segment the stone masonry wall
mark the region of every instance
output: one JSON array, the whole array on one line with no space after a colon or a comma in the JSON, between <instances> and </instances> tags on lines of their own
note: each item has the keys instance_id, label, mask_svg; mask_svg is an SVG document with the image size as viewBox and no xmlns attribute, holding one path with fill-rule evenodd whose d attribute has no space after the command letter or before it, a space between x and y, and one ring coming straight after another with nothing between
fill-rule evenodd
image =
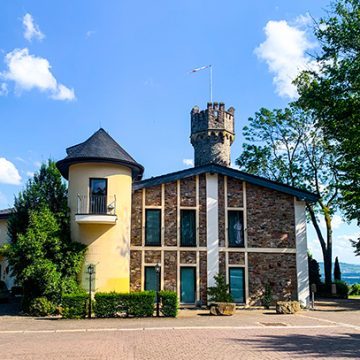
<instances>
[{"instance_id":1,"label":"stone masonry wall","mask_svg":"<svg viewBox=\"0 0 360 360\"><path fill-rule=\"evenodd\" d=\"M206 247L207 245L207 211L206 207L207 201L206 182L206 178L204 174L200 175L199 176L199 246Z\"/></svg>"},{"instance_id":2,"label":"stone masonry wall","mask_svg":"<svg viewBox=\"0 0 360 360\"><path fill-rule=\"evenodd\" d=\"M248 247L283 248L295 248L295 227L294 200L293 196L282 193L269 189L249 184L247 184L247 241Z\"/></svg>"},{"instance_id":3,"label":"stone masonry wall","mask_svg":"<svg viewBox=\"0 0 360 360\"><path fill-rule=\"evenodd\" d=\"M224 176L220 174L218 174L218 226L219 246L224 248L225 244L225 231L226 227L225 220L225 209L224 188Z\"/></svg>"},{"instance_id":4,"label":"stone masonry wall","mask_svg":"<svg viewBox=\"0 0 360 360\"><path fill-rule=\"evenodd\" d=\"M194 175L193 177L185 178L180 181L180 206L186 206L191 207L196 206L196 178Z\"/></svg>"},{"instance_id":5,"label":"stone masonry wall","mask_svg":"<svg viewBox=\"0 0 360 360\"><path fill-rule=\"evenodd\" d=\"M133 192L132 197L132 201L131 224L131 245L134 246L141 246L142 244L142 190L138 190Z\"/></svg>"},{"instance_id":6,"label":"stone masonry wall","mask_svg":"<svg viewBox=\"0 0 360 360\"><path fill-rule=\"evenodd\" d=\"M227 187L228 197L227 201L228 203L228 207L243 207L243 182L237 179L231 177L227 177Z\"/></svg>"},{"instance_id":7,"label":"stone masonry wall","mask_svg":"<svg viewBox=\"0 0 360 360\"><path fill-rule=\"evenodd\" d=\"M249 278L249 287L250 305L261 305L261 300L264 294L266 284L270 284L273 300L280 300L296 299L297 289L296 254L278 254L256 253L249 253L248 256Z\"/></svg>"},{"instance_id":8,"label":"stone masonry wall","mask_svg":"<svg viewBox=\"0 0 360 360\"><path fill-rule=\"evenodd\" d=\"M166 246L177 246L177 183L175 182L165 184L165 232L164 237L165 235L164 244Z\"/></svg>"},{"instance_id":9,"label":"stone masonry wall","mask_svg":"<svg viewBox=\"0 0 360 360\"><path fill-rule=\"evenodd\" d=\"M164 251L164 290L176 291L177 289L177 252L175 251Z\"/></svg>"},{"instance_id":10,"label":"stone masonry wall","mask_svg":"<svg viewBox=\"0 0 360 360\"><path fill-rule=\"evenodd\" d=\"M141 251L134 250L130 250L130 290L133 291L140 291L141 289L141 272L142 262Z\"/></svg>"},{"instance_id":11,"label":"stone masonry wall","mask_svg":"<svg viewBox=\"0 0 360 360\"><path fill-rule=\"evenodd\" d=\"M161 187L160 185L158 186L147 188L145 190L145 205L148 206L161 206L161 200L162 194Z\"/></svg>"},{"instance_id":12,"label":"stone masonry wall","mask_svg":"<svg viewBox=\"0 0 360 360\"><path fill-rule=\"evenodd\" d=\"M245 265L245 256L243 252L229 252L228 259L229 261L229 265Z\"/></svg>"},{"instance_id":13,"label":"stone masonry wall","mask_svg":"<svg viewBox=\"0 0 360 360\"><path fill-rule=\"evenodd\" d=\"M207 269L207 252L205 251L201 251L200 254L200 281L200 299L204 305L207 303Z\"/></svg>"}]
</instances>

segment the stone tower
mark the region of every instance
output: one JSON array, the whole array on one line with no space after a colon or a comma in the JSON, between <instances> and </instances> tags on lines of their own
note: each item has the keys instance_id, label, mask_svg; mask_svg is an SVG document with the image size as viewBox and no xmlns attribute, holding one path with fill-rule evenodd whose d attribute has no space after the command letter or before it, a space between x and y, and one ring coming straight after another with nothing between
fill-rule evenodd
<instances>
[{"instance_id":1,"label":"stone tower","mask_svg":"<svg viewBox=\"0 0 360 360\"><path fill-rule=\"evenodd\" d=\"M194 148L194 154L195 166L199 166L209 164L211 163L226 166L230 166L230 147L234 140L234 113L235 109L232 107L225 111L225 106L223 102L217 103L218 102L211 103L210 101L207 105L207 109L201 111L196 105L191 112L191 143Z\"/></svg>"}]
</instances>

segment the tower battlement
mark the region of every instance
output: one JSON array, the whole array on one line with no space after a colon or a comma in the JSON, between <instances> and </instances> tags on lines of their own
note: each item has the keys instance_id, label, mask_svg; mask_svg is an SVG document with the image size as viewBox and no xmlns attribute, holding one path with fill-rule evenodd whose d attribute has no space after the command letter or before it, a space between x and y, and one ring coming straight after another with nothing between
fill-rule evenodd
<instances>
[{"instance_id":1,"label":"tower battlement","mask_svg":"<svg viewBox=\"0 0 360 360\"><path fill-rule=\"evenodd\" d=\"M191 144L193 145L195 153L195 166L199 166L211 163L227 166L230 166L230 147L234 140L234 115L235 109L232 107L225 111L225 105L221 102L208 102L206 110L201 110L196 105L191 112Z\"/></svg>"}]
</instances>

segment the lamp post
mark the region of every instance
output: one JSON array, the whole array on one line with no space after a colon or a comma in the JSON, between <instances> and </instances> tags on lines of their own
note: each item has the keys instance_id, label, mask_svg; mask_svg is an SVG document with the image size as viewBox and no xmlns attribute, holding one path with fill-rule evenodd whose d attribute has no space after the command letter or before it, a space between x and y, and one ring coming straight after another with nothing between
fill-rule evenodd
<instances>
[{"instance_id":1,"label":"lamp post","mask_svg":"<svg viewBox=\"0 0 360 360\"><path fill-rule=\"evenodd\" d=\"M93 264L89 264L87 268L87 272L89 275L89 299L88 316L90 320L92 317L92 295L91 297L92 289L92 277L94 273L95 275L95 267Z\"/></svg>"},{"instance_id":2,"label":"lamp post","mask_svg":"<svg viewBox=\"0 0 360 360\"><path fill-rule=\"evenodd\" d=\"M156 316L158 317L160 316L159 311L159 283L160 271L161 267L159 263L157 263L155 267L156 275Z\"/></svg>"}]
</instances>

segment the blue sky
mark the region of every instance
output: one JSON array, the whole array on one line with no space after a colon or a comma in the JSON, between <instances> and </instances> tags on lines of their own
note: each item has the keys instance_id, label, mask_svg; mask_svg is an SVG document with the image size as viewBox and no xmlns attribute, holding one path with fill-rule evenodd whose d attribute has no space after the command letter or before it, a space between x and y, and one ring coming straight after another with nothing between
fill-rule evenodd
<instances>
[{"instance_id":1,"label":"blue sky","mask_svg":"<svg viewBox=\"0 0 360 360\"><path fill-rule=\"evenodd\" d=\"M283 107L297 94L290 83L298 70L312 64L307 52L317 49L310 32L311 18L317 19L328 6L328 1L271 1L267 0L241 1L190 0L174 1L99 1L89 0L67 1L24 1L2 0L0 4L0 113L1 131L0 154L0 208L11 207L14 196L43 161L50 158L57 160L64 157L66 147L81 142L102 126L139 162L145 166L145 177L155 176L187 167L193 157L193 150L189 140L191 108L196 104L205 109L209 96L209 70L188 74L192 69L209 64L213 64L213 99L236 108L236 140L232 147L232 161L241 151L241 130L250 116L261 107ZM349 236L359 233L359 228L353 225L347 226L336 216L334 252L343 261L358 263L348 242ZM322 260L314 233L310 231L308 240L315 257Z\"/></svg>"}]
</instances>

